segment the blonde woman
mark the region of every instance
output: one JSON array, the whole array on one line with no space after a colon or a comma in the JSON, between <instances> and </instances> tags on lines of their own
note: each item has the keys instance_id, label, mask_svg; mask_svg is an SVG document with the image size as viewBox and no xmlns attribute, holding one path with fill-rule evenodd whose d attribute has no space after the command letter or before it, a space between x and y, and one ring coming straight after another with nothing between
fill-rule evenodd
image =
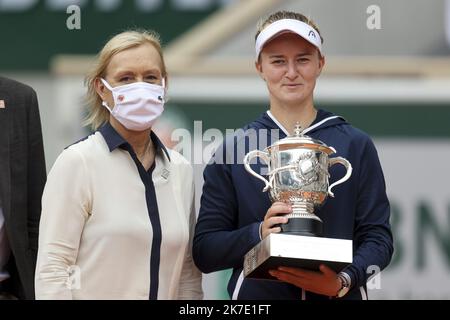
<instances>
[{"instance_id":1,"label":"blonde woman","mask_svg":"<svg viewBox=\"0 0 450 320\"><path fill-rule=\"evenodd\" d=\"M152 126L163 111L167 80L167 75L158 34L146 31L128 31L116 35L108 41L99 54L97 63L86 79L90 104L90 111L87 122L95 130L93 134L65 149L58 158L49 174L42 201L38 257L35 282L37 299L202 299L201 274L192 262L191 253L192 232L195 221L193 175L192 167L180 154L166 148L152 131Z\"/></svg>"}]
</instances>

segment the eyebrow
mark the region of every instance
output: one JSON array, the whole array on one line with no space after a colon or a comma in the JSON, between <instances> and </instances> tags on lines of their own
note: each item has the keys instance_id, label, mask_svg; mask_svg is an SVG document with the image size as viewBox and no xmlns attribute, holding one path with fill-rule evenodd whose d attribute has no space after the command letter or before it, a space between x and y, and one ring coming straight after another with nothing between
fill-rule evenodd
<instances>
[{"instance_id":1,"label":"eyebrow","mask_svg":"<svg viewBox=\"0 0 450 320\"><path fill-rule=\"evenodd\" d=\"M119 70L115 72L114 76L124 75L131 74L135 74L135 71L127 69L119 69ZM155 68L152 69L148 69L143 72L145 74L149 74L156 73L158 74L162 72L159 69Z\"/></svg>"},{"instance_id":2,"label":"eyebrow","mask_svg":"<svg viewBox=\"0 0 450 320\"><path fill-rule=\"evenodd\" d=\"M308 52L307 52L304 52L297 54L296 57L304 56L308 56L313 54ZM281 55L276 54L272 55L269 55L269 58L284 58L284 55Z\"/></svg>"}]
</instances>

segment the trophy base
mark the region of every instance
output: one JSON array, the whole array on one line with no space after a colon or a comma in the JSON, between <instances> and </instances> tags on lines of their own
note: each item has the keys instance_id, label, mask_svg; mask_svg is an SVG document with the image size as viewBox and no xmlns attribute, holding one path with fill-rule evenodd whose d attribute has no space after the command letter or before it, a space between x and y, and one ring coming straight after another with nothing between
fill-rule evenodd
<instances>
[{"instance_id":1,"label":"trophy base","mask_svg":"<svg viewBox=\"0 0 450 320\"><path fill-rule=\"evenodd\" d=\"M323 229L322 222L316 219L306 218L289 218L288 223L279 225L281 227L282 233L290 234L295 235L306 236L321 237L323 233Z\"/></svg>"},{"instance_id":2,"label":"trophy base","mask_svg":"<svg viewBox=\"0 0 450 320\"><path fill-rule=\"evenodd\" d=\"M280 266L293 267L318 271L320 264L325 264L337 273L348 265L352 263L352 240L348 240L294 235L290 234L276 233L278 234L271 234L263 240L246 254L244 260L244 277L249 278L278 280L268 273L269 270L273 270Z\"/></svg>"}]
</instances>

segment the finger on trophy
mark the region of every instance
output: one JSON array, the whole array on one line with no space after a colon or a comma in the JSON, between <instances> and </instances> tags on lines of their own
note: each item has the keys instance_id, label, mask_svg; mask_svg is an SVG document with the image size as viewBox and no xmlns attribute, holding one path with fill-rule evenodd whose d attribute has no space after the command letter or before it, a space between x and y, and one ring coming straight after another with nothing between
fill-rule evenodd
<instances>
[{"instance_id":1,"label":"finger on trophy","mask_svg":"<svg viewBox=\"0 0 450 320\"><path fill-rule=\"evenodd\" d=\"M278 227L281 225L279 224L284 224L288 222L288 218L283 216L277 216L275 217L271 217L271 218L267 220L270 221L269 224L271 228Z\"/></svg>"},{"instance_id":2,"label":"finger on trophy","mask_svg":"<svg viewBox=\"0 0 450 320\"><path fill-rule=\"evenodd\" d=\"M265 227L263 226L261 234L263 240L264 239L270 234L273 233L277 233L281 232L281 227L277 226L278 227L268 226L270 227Z\"/></svg>"},{"instance_id":3,"label":"finger on trophy","mask_svg":"<svg viewBox=\"0 0 450 320\"><path fill-rule=\"evenodd\" d=\"M270 208L268 210L266 214L265 219L282 214L287 214L292 212L292 209L291 205L281 202L274 202Z\"/></svg>"},{"instance_id":4,"label":"finger on trophy","mask_svg":"<svg viewBox=\"0 0 450 320\"><path fill-rule=\"evenodd\" d=\"M280 225L288 222L288 218L283 216L274 216L269 218L264 221L261 227L261 233L262 239L266 238L270 233L277 233L281 232L281 228Z\"/></svg>"}]
</instances>

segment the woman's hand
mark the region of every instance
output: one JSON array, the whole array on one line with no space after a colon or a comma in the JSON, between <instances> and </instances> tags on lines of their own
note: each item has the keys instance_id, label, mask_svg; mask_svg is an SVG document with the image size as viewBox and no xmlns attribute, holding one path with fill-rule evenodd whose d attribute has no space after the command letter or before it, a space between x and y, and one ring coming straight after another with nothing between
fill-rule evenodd
<instances>
[{"instance_id":1,"label":"woman's hand","mask_svg":"<svg viewBox=\"0 0 450 320\"><path fill-rule=\"evenodd\" d=\"M264 220L261 226L261 235L262 239L266 238L270 233L279 233L282 229L276 225L288 222L288 218L280 215L283 214L287 214L292 212L291 206L285 203L281 202L274 202L268 210L264 218Z\"/></svg>"},{"instance_id":2,"label":"woman's hand","mask_svg":"<svg viewBox=\"0 0 450 320\"><path fill-rule=\"evenodd\" d=\"M342 285L335 272L327 266L322 264L319 272L306 270L297 268L285 267L280 267L276 270L270 270L269 274L281 281L287 282L308 291L318 294L334 297L336 296Z\"/></svg>"}]
</instances>

